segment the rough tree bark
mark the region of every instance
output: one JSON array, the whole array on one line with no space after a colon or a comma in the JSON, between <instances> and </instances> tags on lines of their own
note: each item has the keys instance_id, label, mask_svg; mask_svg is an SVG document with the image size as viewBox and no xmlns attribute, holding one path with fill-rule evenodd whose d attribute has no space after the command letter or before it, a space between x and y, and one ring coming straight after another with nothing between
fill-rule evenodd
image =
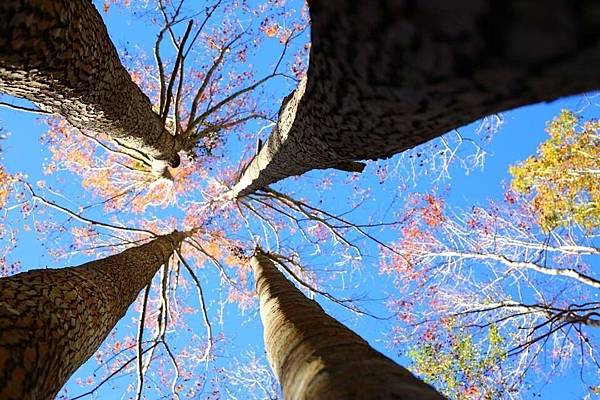
<instances>
[{"instance_id":1,"label":"rough tree bark","mask_svg":"<svg viewBox=\"0 0 600 400\"><path fill-rule=\"evenodd\" d=\"M264 338L268 359L281 385L285 400L302 399L400 399L413 400L444 399L435 390L415 377L411 373L371 347L365 340L330 316L314 301L309 299L290 283L263 252L258 250L251 260L260 302L260 313L264 326Z\"/></svg>"},{"instance_id":2,"label":"rough tree bark","mask_svg":"<svg viewBox=\"0 0 600 400\"><path fill-rule=\"evenodd\" d=\"M93 354L134 300L141 289L148 285L160 266L164 264L185 237L185 233L175 231L168 235L158 237L147 244L128 249L119 254L75 267L35 270L0 279L0 399L7 400L28 399L32 400L53 399L62 386L76 369Z\"/></svg>"},{"instance_id":3,"label":"rough tree bark","mask_svg":"<svg viewBox=\"0 0 600 400\"><path fill-rule=\"evenodd\" d=\"M159 172L169 165L175 167L179 163L177 139L165 129L159 116L153 112L149 99L132 80L130 76L120 62L117 52L109 37L100 15L90 0L1 0L0 5L0 91L32 101L43 110L62 115L75 127L108 134L124 146L143 153L150 158L154 170Z\"/></svg>"},{"instance_id":4,"label":"rough tree bark","mask_svg":"<svg viewBox=\"0 0 600 400\"><path fill-rule=\"evenodd\" d=\"M600 44L600 2L592 0L514 1L474 0L446 1L442 0L408 1L393 0L365 1L335 0L323 1L309 0L312 25L312 45L307 79L283 103L279 121L268 140L246 169L228 196L233 198L245 195L279 180L317 168L335 168L354 171L362 170L357 160L384 158L427 141L484 116L511 108L599 88Z\"/></svg>"}]
</instances>

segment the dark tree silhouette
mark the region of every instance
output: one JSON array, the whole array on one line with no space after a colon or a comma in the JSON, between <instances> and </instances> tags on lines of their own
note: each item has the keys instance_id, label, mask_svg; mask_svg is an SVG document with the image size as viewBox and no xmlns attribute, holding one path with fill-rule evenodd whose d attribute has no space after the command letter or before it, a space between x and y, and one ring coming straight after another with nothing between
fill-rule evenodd
<instances>
[{"instance_id":1,"label":"dark tree silhouette","mask_svg":"<svg viewBox=\"0 0 600 400\"><path fill-rule=\"evenodd\" d=\"M145 244L125 250L121 253L75 267L56 269L38 269L0 279L0 398L4 400L39 399L52 399L75 370L94 353L143 288L149 284L158 269L167 261L187 234L176 231L168 235L160 236Z\"/></svg>"},{"instance_id":2,"label":"dark tree silhouette","mask_svg":"<svg viewBox=\"0 0 600 400\"><path fill-rule=\"evenodd\" d=\"M363 167L357 160L385 158L429 140L487 115L520 106L596 89L599 85L597 67L600 63L600 30L597 23L600 13L600 3L593 1L493 1L489 0L459 1L403 1L392 0L361 2L343 0L309 1L312 42L307 79L283 101L279 120L268 140L251 162L229 195L234 198L248 194L284 178L319 168L334 168L359 172Z\"/></svg>"},{"instance_id":3,"label":"dark tree silhouette","mask_svg":"<svg viewBox=\"0 0 600 400\"><path fill-rule=\"evenodd\" d=\"M148 98L133 81L121 63L100 15L89 0L7 0L0 2L0 91L32 101L45 111L62 115L75 127L105 133L127 148L142 153L153 161L153 168L160 172L168 165L176 167L179 163L178 152L180 148L175 136L167 131L160 117L154 112Z\"/></svg>"}]
</instances>

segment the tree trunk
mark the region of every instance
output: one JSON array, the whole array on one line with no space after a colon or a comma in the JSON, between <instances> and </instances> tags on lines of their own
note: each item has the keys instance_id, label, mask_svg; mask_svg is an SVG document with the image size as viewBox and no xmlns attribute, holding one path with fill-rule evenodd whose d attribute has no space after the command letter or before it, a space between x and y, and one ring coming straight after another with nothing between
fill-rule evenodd
<instances>
[{"instance_id":1,"label":"tree trunk","mask_svg":"<svg viewBox=\"0 0 600 400\"><path fill-rule=\"evenodd\" d=\"M185 237L185 233L175 231L168 235L158 237L147 244L128 249L119 254L78 266L59 269L39 269L0 279L0 399L6 400L37 399L52 399L75 370L93 354L137 296L140 290L150 283L155 273L166 261Z\"/></svg>"},{"instance_id":2,"label":"tree trunk","mask_svg":"<svg viewBox=\"0 0 600 400\"><path fill-rule=\"evenodd\" d=\"M256 282L256 288L260 302L260 313L264 326L264 338L268 359L281 385L285 399L407 399L444 399L433 388L414 377L411 373L371 347L358 335L325 313L318 303L307 298L278 271L268 256L258 250L251 262Z\"/></svg>"},{"instance_id":3,"label":"tree trunk","mask_svg":"<svg viewBox=\"0 0 600 400\"><path fill-rule=\"evenodd\" d=\"M149 99L136 85L120 62L117 52L109 37L100 15L90 0L1 0L0 5L0 91L29 100L39 105L43 110L62 115L75 127L108 134L125 146L144 153L155 164L154 168L159 170L167 165L176 166L179 162L177 140L165 128L159 116L153 112Z\"/></svg>"},{"instance_id":4,"label":"tree trunk","mask_svg":"<svg viewBox=\"0 0 600 400\"><path fill-rule=\"evenodd\" d=\"M517 107L599 88L600 44L600 2L594 0L512 1L475 0L445 1L441 0L407 1L392 0L370 1L330 0L326 1L309 0L311 19L312 44L307 79L283 103L279 120L270 137L229 194L233 198L248 194L286 177L300 174L316 168L361 169L356 160L386 158L490 114Z\"/></svg>"}]
</instances>

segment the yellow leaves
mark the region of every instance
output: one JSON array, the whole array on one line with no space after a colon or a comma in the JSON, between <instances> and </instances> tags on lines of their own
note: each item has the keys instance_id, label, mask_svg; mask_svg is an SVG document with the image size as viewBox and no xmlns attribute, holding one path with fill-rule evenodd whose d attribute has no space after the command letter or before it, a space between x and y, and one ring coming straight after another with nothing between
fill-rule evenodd
<instances>
[{"instance_id":1,"label":"yellow leaves","mask_svg":"<svg viewBox=\"0 0 600 400\"><path fill-rule=\"evenodd\" d=\"M548 123L547 130L550 139L541 144L536 155L530 157L519 165L510 167L509 171L513 177L512 187L515 191L531 195L532 204L539 216L540 227L548 231L561 226L567 226L574 223L589 231L600 226L600 136L600 121L588 121L582 124L580 118L571 111L563 110L560 115Z\"/></svg>"},{"instance_id":2,"label":"yellow leaves","mask_svg":"<svg viewBox=\"0 0 600 400\"><path fill-rule=\"evenodd\" d=\"M279 25L275 23L271 23L269 26L263 27L263 31L266 36L270 38L278 38L280 43L285 43L290 37L294 31L288 28L284 28Z\"/></svg>"},{"instance_id":3,"label":"yellow leaves","mask_svg":"<svg viewBox=\"0 0 600 400\"><path fill-rule=\"evenodd\" d=\"M15 181L15 177L7 173L0 164L0 209L4 207L8 198L12 185Z\"/></svg>"},{"instance_id":4,"label":"yellow leaves","mask_svg":"<svg viewBox=\"0 0 600 400\"><path fill-rule=\"evenodd\" d=\"M176 170L178 176L175 185L172 181L165 179L157 179L150 174L149 167L140 161L123 154L107 151L100 143L104 143L109 148L118 149L117 145L109 140L106 135L89 134L81 133L73 129L63 120L56 119L50 121L50 130L43 136L52 154L52 161L46 165L46 173L51 173L57 170L62 171L66 170L80 176L83 188L91 190L95 195L108 200L103 204L106 210L118 209L124 207L135 213L143 213L148 206L155 206L166 207L175 203L177 193L183 193L196 187L199 183L194 183L192 178L200 169L187 160L183 162L181 167Z\"/></svg>"},{"instance_id":5,"label":"yellow leaves","mask_svg":"<svg viewBox=\"0 0 600 400\"><path fill-rule=\"evenodd\" d=\"M0 208L4 207L9 191L8 191L7 176L3 168L0 165Z\"/></svg>"},{"instance_id":6,"label":"yellow leaves","mask_svg":"<svg viewBox=\"0 0 600 400\"><path fill-rule=\"evenodd\" d=\"M48 144L48 147L52 155L52 160L46 167L46 173L53 173L57 168L57 166L65 166L71 171L80 174L87 172L92 163L92 158L95 148L95 144L89 139L80 135L64 120L53 119L49 121L50 128L44 135L43 141Z\"/></svg>"},{"instance_id":7,"label":"yellow leaves","mask_svg":"<svg viewBox=\"0 0 600 400\"><path fill-rule=\"evenodd\" d=\"M279 30L279 26L275 24L273 24L269 26L264 30L266 36L269 37L274 37L278 34Z\"/></svg>"},{"instance_id":8,"label":"yellow leaves","mask_svg":"<svg viewBox=\"0 0 600 400\"><path fill-rule=\"evenodd\" d=\"M88 175L83 179L82 184L84 188L96 188L101 186L101 184L107 180L109 175L107 170L100 170L93 174Z\"/></svg>"},{"instance_id":9,"label":"yellow leaves","mask_svg":"<svg viewBox=\"0 0 600 400\"><path fill-rule=\"evenodd\" d=\"M220 258L222 253L219 245L215 242L209 242L203 245L204 249L211 257L218 259L219 258Z\"/></svg>"},{"instance_id":10,"label":"yellow leaves","mask_svg":"<svg viewBox=\"0 0 600 400\"><path fill-rule=\"evenodd\" d=\"M175 193L173 190L173 182L166 179L151 180L151 176L143 177L143 175L139 177L140 187L144 187L147 189L135 197L131 200L131 211L140 214L144 212L148 206L160 206L164 208L175 202Z\"/></svg>"},{"instance_id":11,"label":"yellow leaves","mask_svg":"<svg viewBox=\"0 0 600 400\"><path fill-rule=\"evenodd\" d=\"M484 377L489 377L494 371L499 372L499 363L506 359L506 354L504 341L498 328L494 323L488 327L487 340L481 338L477 340L471 335L459 328L440 326L435 330L435 334L426 334L432 327L418 340L418 344L409 351L408 356L412 359L415 372L424 377L426 381L438 384L441 388L451 398L472 399L489 399L496 398L493 387L488 387Z\"/></svg>"},{"instance_id":12,"label":"yellow leaves","mask_svg":"<svg viewBox=\"0 0 600 400\"><path fill-rule=\"evenodd\" d=\"M228 254L224 259L225 264L231 267L235 267L240 265L241 263L239 257L234 256L236 255Z\"/></svg>"}]
</instances>

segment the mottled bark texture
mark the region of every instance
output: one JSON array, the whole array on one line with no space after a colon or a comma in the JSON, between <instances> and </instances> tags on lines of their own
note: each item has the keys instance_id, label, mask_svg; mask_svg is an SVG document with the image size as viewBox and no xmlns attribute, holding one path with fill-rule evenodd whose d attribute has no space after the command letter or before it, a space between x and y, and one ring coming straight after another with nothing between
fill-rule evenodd
<instances>
[{"instance_id":1,"label":"mottled bark texture","mask_svg":"<svg viewBox=\"0 0 600 400\"><path fill-rule=\"evenodd\" d=\"M288 400L305 399L309 400L390 399L417 400L444 399L433 388L414 377L411 373L371 347L365 340L330 316L314 301L307 298L284 277L264 253L257 251L251 262L256 282L256 288L260 302L260 313L264 328L264 338L268 359L281 385L284 398Z\"/></svg>"},{"instance_id":2,"label":"mottled bark texture","mask_svg":"<svg viewBox=\"0 0 600 400\"><path fill-rule=\"evenodd\" d=\"M286 177L300 174L316 168L339 168L356 160L385 158L434 138L486 115L524 105L600 88L600 3L596 0L541 0L519 1L467 0L389 0L367 1L335 0L321 1L309 0L311 18L312 42L307 79L283 106L280 119L271 136L230 193L231 198L242 196Z\"/></svg>"},{"instance_id":3,"label":"mottled bark texture","mask_svg":"<svg viewBox=\"0 0 600 400\"><path fill-rule=\"evenodd\" d=\"M146 244L126 250L119 254L75 267L35 270L0 279L0 400L41 400L52 399L75 370L93 354L134 300L142 288L149 284L159 267L164 264L185 236L181 231L157 238Z\"/></svg>"},{"instance_id":4,"label":"mottled bark texture","mask_svg":"<svg viewBox=\"0 0 600 400\"><path fill-rule=\"evenodd\" d=\"M106 133L125 146L143 153L153 161L156 170L168 165L175 166L179 163L177 141L165 128L159 116L153 112L149 99L132 80L120 61L116 50L109 37L100 15L90 0L1 0L0 5L0 91L33 101L43 109L64 116L74 127Z\"/></svg>"}]
</instances>

